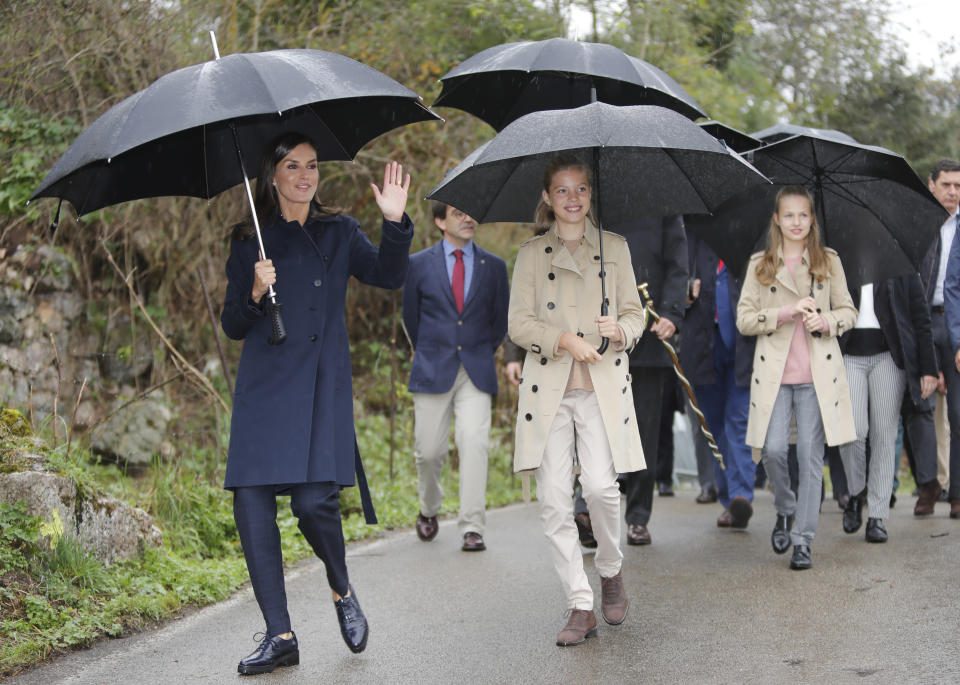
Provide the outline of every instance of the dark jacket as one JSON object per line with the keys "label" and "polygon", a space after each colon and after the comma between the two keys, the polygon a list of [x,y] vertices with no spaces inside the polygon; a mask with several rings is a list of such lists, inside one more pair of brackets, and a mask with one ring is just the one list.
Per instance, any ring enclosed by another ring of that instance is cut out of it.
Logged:
{"label": "dark jacket", "polygon": [[473,274],[462,314],[457,311],[445,263],[442,241],[411,256],[408,274],[403,291],[403,320],[415,350],[409,381],[409,391],[438,394],[450,391],[461,363],[474,385],[482,391],[495,396],[497,392],[497,380],[494,354],[506,334],[509,299],[509,287],[505,261],[474,244]]}
{"label": "dark jacket", "polygon": [[[679,331],[683,322],[688,274],[686,238],[681,216],[642,218],[627,224],[605,228],[625,236],[629,247],[637,284],[647,283],[656,313],[674,323]],[[630,367],[672,367],[672,362],[666,349],[656,335],[646,332],[634,348],[630,356]],[[676,348],[678,335],[671,340]],[[654,322],[651,316],[647,330]]]}
{"label": "dark jacket", "polygon": [[379,249],[371,244],[352,217],[340,215],[308,220],[304,226],[275,217],[262,231],[265,250],[277,269],[276,291],[287,333],[286,343],[270,346],[271,322],[264,314],[267,295],[257,307],[252,302],[253,269],[258,250],[257,240],[233,240],[227,266],[228,285],[221,319],[223,330],[231,339],[245,340],[236,379],[225,487],[283,485],[330,480],[343,486],[353,485],[355,468],[359,464],[354,431],[350,353],[345,318],[345,298],[348,279],[353,276],[363,283],[390,289],[400,288],[405,278],[413,226],[406,214],[400,223],[384,221]]}
{"label": "dark jacket", "polygon": [[[697,385],[715,383],[714,357],[716,293],[718,258],[711,248],[692,232],[687,231],[687,245],[689,257],[689,276],[691,280],[700,278],[701,283],[699,296],[686,310],[682,340],[679,356],[686,376],[691,383]],[[735,317],[743,281],[727,270],[727,279],[729,299],[734,319],[735,341],[734,346],[736,384],[747,388],[750,384],[756,336],[742,336],[736,329]]]}
{"label": "dark jacket", "polygon": [[[907,386],[911,400],[916,407],[932,408],[934,397],[930,397],[925,400],[921,398],[920,377],[924,375],[938,376],[938,369],[932,333],[931,320],[923,285],[918,273],[887,280],[873,285],[874,310],[893,360],[899,368],[905,370]],[[846,354],[849,332],[839,339],[841,348]],[[851,293],[855,306],[860,307],[860,290]]]}

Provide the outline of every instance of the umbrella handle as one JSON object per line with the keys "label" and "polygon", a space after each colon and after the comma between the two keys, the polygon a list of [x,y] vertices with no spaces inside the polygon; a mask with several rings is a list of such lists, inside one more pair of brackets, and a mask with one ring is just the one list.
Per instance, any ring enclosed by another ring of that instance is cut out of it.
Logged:
{"label": "umbrella handle", "polygon": [[271,320],[272,336],[268,339],[268,343],[272,345],[277,345],[281,344],[285,341],[287,336],[284,323],[281,316],[282,304],[273,299],[267,305],[268,312]]}
{"label": "umbrella handle", "polygon": [[[609,346],[609,338],[604,337],[601,339],[601,343],[597,350],[598,354],[603,355]],[[601,315],[606,316],[609,312],[609,308],[606,296],[605,296],[601,306]]]}

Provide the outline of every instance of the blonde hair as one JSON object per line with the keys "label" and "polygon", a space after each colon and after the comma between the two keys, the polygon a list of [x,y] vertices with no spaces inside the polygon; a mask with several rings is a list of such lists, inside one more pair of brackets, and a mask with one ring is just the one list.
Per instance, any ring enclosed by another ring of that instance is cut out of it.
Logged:
{"label": "blonde hair", "polygon": [[767,238],[767,246],[755,270],[756,275],[761,284],[768,285],[774,281],[778,270],[778,253],[782,247],[783,241],[782,232],[777,220],[782,198],[790,196],[803,197],[808,201],[812,217],[812,225],[806,239],[806,248],[810,257],[809,272],[819,283],[825,280],[831,273],[826,250],[820,238],[820,231],[813,197],[805,187],[796,185],[782,187],[776,197],[774,210],[770,220]]}
{"label": "blonde hair", "polygon": [[[543,188],[548,194],[554,174],[569,169],[575,169],[581,171],[586,177],[588,186],[592,187],[592,171],[589,165],[584,162],[578,157],[570,153],[560,153],[551,159],[544,169]],[[541,196],[535,212],[535,235],[541,235],[550,229],[556,219],[553,209],[545,202]],[[596,225],[596,221],[591,202],[591,207],[588,211],[587,218]]]}

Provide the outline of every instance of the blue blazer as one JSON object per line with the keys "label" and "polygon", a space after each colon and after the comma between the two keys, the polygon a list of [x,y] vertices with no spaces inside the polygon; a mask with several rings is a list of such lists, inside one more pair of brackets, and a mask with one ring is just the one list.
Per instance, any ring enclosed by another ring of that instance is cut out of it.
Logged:
{"label": "blue blazer", "polygon": [[[950,345],[954,355],[960,347],[960,230],[952,242],[947,264],[944,285],[944,312]],[[953,364],[953,359],[941,360],[941,365]],[[939,245],[939,230],[937,241]]]}
{"label": "blue blazer", "polygon": [[461,363],[477,388],[494,396],[498,393],[494,354],[506,334],[509,299],[509,287],[505,261],[474,244],[475,254],[471,283],[462,314],[458,314],[444,260],[442,241],[411,256],[406,280],[403,290],[403,320],[415,351],[408,386],[411,392],[441,394],[451,390]]}

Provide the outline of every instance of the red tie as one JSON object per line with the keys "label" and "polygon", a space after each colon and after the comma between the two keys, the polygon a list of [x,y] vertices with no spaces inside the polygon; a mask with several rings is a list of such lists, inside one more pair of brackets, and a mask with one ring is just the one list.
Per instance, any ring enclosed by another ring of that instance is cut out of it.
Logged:
{"label": "red tie", "polygon": [[465,269],[463,259],[463,252],[460,248],[453,251],[456,261],[453,270],[452,285],[452,289],[458,313],[462,313],[464,304],[464,291]]}
{"label": "red tie", "polygon": [[718,262],[717,271],[717,275],[721,275],[720,274],[724,266],[724,262],[721,258]]}

